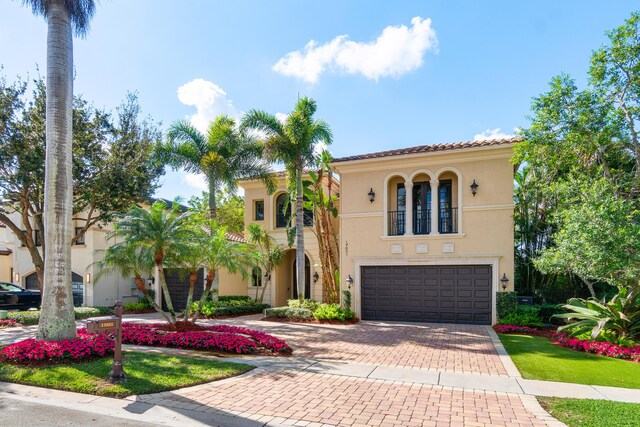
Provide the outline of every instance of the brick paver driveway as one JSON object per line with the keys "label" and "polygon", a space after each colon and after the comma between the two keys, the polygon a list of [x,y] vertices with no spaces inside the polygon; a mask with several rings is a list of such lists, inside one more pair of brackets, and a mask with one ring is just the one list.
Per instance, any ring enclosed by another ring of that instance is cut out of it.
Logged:
{"label": "brick paver driveway", "polygon": [[[525,403],[530,396],[450,387],[338,375],[306,371],[284,370],[277,371],[257,370],[251,374],[230,381],[207,384],[196,388],[137,397],[141,400],[166,406],[210,413],[215,424],[215,413],[233,413],[249,425],[262,425],[266,423],[312,426],[328,425],[351,426],[481,426],[496,425],[543,426],[548,425],[530,411]],[[295,356],[324,360],[419,368],[432,370],[506,376],[506,371],[497,354],[486,327],[462,325],[402,324],[367,322],[347,326],[280,323],[261,321],[257,315],[218,322],[259,329],[285,339],[295,350]]]}
{"label": "brick paver driveway", "polygon": [[500,375],[507,375],[489,336],[486,326],[366,322],[346,326],[338,325],[316,325],[260,321],[258,316],[229,320],[224,323],[240,325],[264,331],[285,339],[294,348],[296,356],[325,360],[344,361],[367,364],[423,368],[446,372],[455,372]]}

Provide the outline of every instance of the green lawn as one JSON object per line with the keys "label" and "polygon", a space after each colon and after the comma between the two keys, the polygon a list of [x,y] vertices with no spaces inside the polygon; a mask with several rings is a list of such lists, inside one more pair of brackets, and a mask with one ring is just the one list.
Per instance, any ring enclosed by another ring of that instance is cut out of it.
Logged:
{"label": "green lawn", "polygon": [[500,339],[510,356],[524,378],[532,379],[629,388],[640,389],[640,364],[632,362],[575,351],[552,344],[547,338],[521,335],[507,335],[499,334]]}
{"label": "green lawn", "polygon": [[625,427],[638,426],[640,418],[640,404],[614,402],[602,400],[576,399],[542,398],[538,398],[541,404],[552,416],[565,423],[570,427],[578,426],[583,427],[599,427],[606,426]]}
{"label": "green lawn", "polygon": [[111,369],[112,358],[108,357],[80,363],[30,368],[0,363],[0,381],[10,382],[90,394],[117,397],[123,397],[135,394],[144,394],[171,390],[221,379],[241,374],[254,368],[248,365],[138,352],[125,352],[124,368],[127,375],[127,380],[115,386],[106,380]]}

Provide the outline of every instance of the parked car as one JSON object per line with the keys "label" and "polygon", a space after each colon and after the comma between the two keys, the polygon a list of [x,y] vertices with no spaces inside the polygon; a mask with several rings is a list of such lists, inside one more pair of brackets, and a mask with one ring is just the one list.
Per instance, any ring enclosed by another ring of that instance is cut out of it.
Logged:
{"label": "parked car", "polygon": [[31,308],[39,308],[41,304],[41,298],[40,291],[35,291],[27,290],[11,283],[4,282],[0,282],[0,309],[10,309],[27,310]]}

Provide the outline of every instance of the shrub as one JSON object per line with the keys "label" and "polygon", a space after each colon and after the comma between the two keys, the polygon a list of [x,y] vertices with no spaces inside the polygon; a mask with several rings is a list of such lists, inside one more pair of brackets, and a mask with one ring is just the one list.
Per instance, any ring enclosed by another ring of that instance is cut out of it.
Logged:
{"label": "shrub", "polygon": [[124,310],[130,312],[137,311],[141,311],[148,310],[149,308],[149,303],[133,302],[132,303],[128,303],[124,305]]}
{"label": "shrub", "polygon": [[320,304],[316,310],[314,311],[313,316],[318,320],[337,320],[342,322],[353,319],[355,316],[354,312],[347,308],[343,308],[338,304]]}
{"label": "shrub", "polygon": [[218,350],[240,354],[251,353],[259,346],[274,352],[288,352],[292,350],[285,341],[260,331],[225,325],[205,326],[205,331],[193,331],[167,332],[160,329],[167,324],[145,324],[123,323],[123,343],[140,345],[172,347],[186,349]]}
{"label": "shrub", "polygon": [[[202,305],[201,312],[202,316],[221,316],[259,313],[270,306],[266,304],[256,303],[250,300],[240,300],[239,299],[221,302],[219,301],[207,301]],[[194,313],[201,302],[197,301],[191,306],[191,312]]]}
{"label": "shrub", "polygon": [[241,302],[246,304],[247,302],[251,302],[252,300],[250,296],[242,295],[238,296],[219,296],[218,299],[219,302]]}
{"label": "shrub", "polygon": [[98,309],[94,307],[75,307],[74,309],[75,313],[75,317],[77,320],[86,319],[92,317],[96,317],[101,315],[101,311]]}
{"label": "shrub", "polygon": [[530,327],[541,327],[542,323],[537,315],[530,313],[523,313],[513,312],[505,315],[498,320],[498,324],[505,325],[512,325]]}
{"label": "shrub", "polygon": [[105,316],[114,314],[113,313],[114,307],[104,306],[94,306],[93,308],[98,310],[100,316]]}
{"label": "shrub", "polygon": [[293,300],[288,300],[288,307],[293,308],[302,308],[307,309],[314,313],[316,309],[317,309],[320,304],[317,302],[313,300],[309,299],[305,299],[301,302],[297,299],[291,299]]}
{"label": "shrub", "polygon": [[352,299],[351,296],[351,292],[348,290],[344,290],[343,293],[343,301],[342,303],[344,308],[350,309],[351,307],[351,303]]}
{"label": "shrub", "polygon": [[539,316],[543,323],[550,323],[560,325],[567,323],[565,321],[554,316],[558,314],[566,313],[567,311],[559,304],[543,304],[539,306]]}
{"label": "shrub", "polygon": [[0,319],[0,329],[4,328],[9,327],[19,326],[19,324],[13,319]]}
{"label": "shrub", "polygon": [[265,310],[266,317],[281,318],[304,319],[309,319],[313,318],[313,312],[310,310],[305,308],[279,307],[271,308]]}
{"label": "shrub", "polygon": [[530,334],[537,331],[537,329],[523,326],[504,324],[505,325],[494,325],[494,329],[497,333],[506,334]]}
{"label": "shrub", "polygon": [[559,327],[558,331],[566,330],[574,336],[590,331],[592,340],[604,332],[612,333],[617,339],[625,339],[636,340],[640,339],[640,292],[631,289],[623,288],[607,302],[603,297],[603,300],[572,298],[563,306],[568,313],[556,314],[552,318],[565,319],[570,323]]}
{"label": "shrub", "polygon": [[[86,319],[92,317],[111,315],[113,311],[113,307],[74,307],[75,317],[78,320]],[[38,324],[39,320],[40,312],[39,310],[28,310],[30,311],[10,312],[8,314],[9,318],[25,326]]]}
{"label": "shrub", "polygon": [[518,307],[516,296],[516,292],[498,292],[496,296],[496,310],[498,320],[509,314],[516,312]]}
{"label": "shrub", "polygon": [[68,359],[73,359],[77,360],[97,356],[103,356],[113,351],[114,345],[113,341],[103,334],[90,335],[85,333],[80,333],[77,338],[58,341],[47,341],[43,340],[29,339],[13,344],[8,345],[0,350],[0,360],[7,362],[22,363],[30,361],[43,361],[47,362]]}
{"label": "shrub", "polygon": [[8,315],[9,319],[11,319],[26,326],[30,325],[34,325],[38,324],[39,319],[40,311],[22,311],[20,312],[9,312]]}

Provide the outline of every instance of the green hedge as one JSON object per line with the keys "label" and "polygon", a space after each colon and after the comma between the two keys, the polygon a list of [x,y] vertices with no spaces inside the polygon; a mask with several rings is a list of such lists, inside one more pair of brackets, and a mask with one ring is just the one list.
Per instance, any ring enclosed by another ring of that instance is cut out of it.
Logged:
{"label": "green hedge", "polygon": [[265,311],[266,317],[281,318],[306,319],[313,319],[313,312],[306,308],[296,307],[298,308],[290,307],[276,307],[274,308],[270,308]]}
{"label": "green hedge", "polygon": [[338,304],[320,304],[313,314],[317,320],[336,320],[344,322],[344,321],[351,320],[355,318],[355,313],[347,308],[343,308]]}
{"label": "green hedge", "polygon": [[301,302],[297,299],[291,299],[293,300],[288,300],[288,307],[293,308],[304,308],[309,310],[313,312],[315,312],[320,304],[317,302],[313,300],[309,299],[305,299]]}
{"label": "green hedge", "polygon": [[499,320],[511,313],[516,313],[518,306],[516,296],[517,296],[517,292],[498,292],[496,296],[496,312],[498,320]]}
{"label": "green hedge", "polygon": [[[265,309],[270,307],[270,305],[264,304],[257,304],[250,300],[231,299],[226,301],[205,301],[201,309],[201,314],[205,316],[221,316],[245,314],[258,313],[262,312]],[[196,302],[191,305],[191,312],[194,313],[200,303],[199,301]]]}
{"label": "green hedge", "polygon": [[301,303],[297,300],[288,300],[288,307],[279,307],[271,308],[265,311],[266,317],[280,318],[303,319],[307,320],[314,318],[318,320],[336,320],[344,322],[355,318],[355,313],[347,308],[343,308],[338,304],[331,304],[321,303],[311,300],[305,300]]}
{"label": "green hedge", "polygon": [[[110,307],[74,307],[76,321],[79,320],[95,317],[103,316],[112,314],[114,308]],[[36,325],[39,321],[40,311],[29,311],[9,312],[8,317],[24,325]]]}
{"label": "green hedge", "polygon": [[232,301],[249,302],[253,301],[252,300],[251,296],[241,295],[239,296],[219,296],[218,299],[219,302],[230,302]]}

